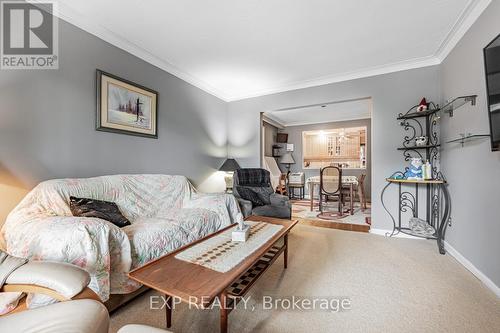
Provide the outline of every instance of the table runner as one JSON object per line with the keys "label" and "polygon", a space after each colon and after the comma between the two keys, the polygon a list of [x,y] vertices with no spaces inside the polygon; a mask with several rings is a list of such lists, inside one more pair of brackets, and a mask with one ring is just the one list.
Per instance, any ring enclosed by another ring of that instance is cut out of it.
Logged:
{"label": "table runner", "polygon": [[264,222],[256,222],[248,221],[246,222],[250,227],[250,234],[247,242],[232,242],[232,232],[236,227],[231,228],[219,234],[178,253],[175,257],[177,259],[197,264],[222,273],[228,272],[263,245],[284,227],[280,225],[277,225]]}
{"label": "table runner", "polygon": [[[358,185],[358,180],[356,176],[348,176],[344,175],[343,177],[342,175],[342,184],[351,184]],[[307,177],[306,183],[315,183],[319,184],[320,182],[320,176],[312,176],[308,178]],[[334,176],[325,176],[326,179],[330,178],[334,179],[338,179],[338,177]]]}

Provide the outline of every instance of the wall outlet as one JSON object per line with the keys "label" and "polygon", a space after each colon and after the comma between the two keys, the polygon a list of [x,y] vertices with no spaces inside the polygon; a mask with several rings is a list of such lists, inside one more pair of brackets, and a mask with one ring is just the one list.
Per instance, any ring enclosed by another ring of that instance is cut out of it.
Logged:
{"label": "wall outlet", "polygon": [[449,217],[448,222],[448,227],[452,227],[452,219],[453,218]]}

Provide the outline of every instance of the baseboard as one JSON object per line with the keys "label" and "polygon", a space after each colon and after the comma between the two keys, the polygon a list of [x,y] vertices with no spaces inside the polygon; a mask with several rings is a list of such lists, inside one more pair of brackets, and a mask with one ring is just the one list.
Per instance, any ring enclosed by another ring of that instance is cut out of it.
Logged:
{"label": "baseboard", "polygon": [[[485,286],[489,289],[500,299],[500,287],[498,286],[467,259],[459,252],[448,243],[445,241],[444,243],[446,252],[453,257],[463,266],[482,282]],[[392,231],[390,230],[371,228],[369,232],[373,234],[383,236],[390,235]],[[392,237],[416,239],[423,239],[413,236],[400,233]]]}
{"label": "baseboard", "polygon": [[498,286],[483,273],[459,252],[448,243],[445,241],[444,243],[446,251],[475,276],[489,289],[500,299],[500,287]]}
{"label": "baseboard", "polygon": [[[376,235],[387,236],[389,236],[392,232],[392,230],[381,229],[371,228],[369,232]],[[398,238],[418,239],[423,239],[418,237],[413,236],[403,233],[399,233],[391,237]]]}

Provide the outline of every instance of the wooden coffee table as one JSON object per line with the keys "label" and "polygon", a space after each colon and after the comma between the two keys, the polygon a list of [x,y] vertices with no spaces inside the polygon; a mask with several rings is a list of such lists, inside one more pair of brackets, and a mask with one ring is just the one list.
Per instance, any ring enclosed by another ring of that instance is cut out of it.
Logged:
{"label": "wooden coffee table", "polygon": [[[236,266],[227,272],[223,273],[195,264],[175,258],[178,253],[192,246],[221,233],[230,228],[234,227],[234,225],[225,228],[213,234],[180,248],[175,251],[148,263],[128,273],[130,278],[164,294],[167,298],[166,315],[166,325],[168,329],[171,325],[172,315],[172,297],[176,297],[184,302],[192,304],[200,308],[208,308],[217,297],[222,305],[220,309],[220,332],[227,333],[228,315],[236,305],[239,298],[245,295],[258,278],[266,271],[282,252],[283,254],[284,268],[287,269],[288,245],[288,233],[299,221],[286,220],[257,216],[252,216],[246,219],[252,221],[260,221],[285,226],[279,232]],[[242,288],[233,288],[242,278],[246,280]]]}

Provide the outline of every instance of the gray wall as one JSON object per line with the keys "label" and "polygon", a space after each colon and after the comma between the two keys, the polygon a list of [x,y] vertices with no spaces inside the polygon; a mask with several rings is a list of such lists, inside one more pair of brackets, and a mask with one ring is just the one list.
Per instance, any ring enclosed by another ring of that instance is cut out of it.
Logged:
{"label": "gray wall", "polygon": [[[498,212],[500,193],[500,152],[491,152],[489,139],[482,139],[465,145],[463,149],[459,144],[447,144],[442,147],[442,167],[448,179],[453,206],[452,216],[453,220],[452,227],[447,230],[447,242],[457,250],[495,283],[500,287],[500,218]],[[467,106],[455,111],[453,119],[443,115],[441,124],[442,138],[446,140],[458,137],[459,133],[468,132],[478,134],[489,133],[483,56],[482,49],[500,33],[500,2],[494,0],[441,65],[443,100],[462,95],[478,94],[477,107]]]}
{"label": "gray wall", "polygon": [[[414,105],[418,103],[421,97],[425,96],[430,100],[439,101],[439,71],[437,66],[430,67],[389,74],[286,92],[248,99],[229,103],[228,122],[229,153],[234,156],[243,167],[255,167],[260,165],[260,145],[259,141],[260,129],[260,112],[264,112],[301,105],[309,105],[342,100],[371,97],[373,101],[372,120],[372,180],[371,185],[373,198],[372,203],[372,227],[376,229],[392,229],[392,222],[383,209],[379,199],[379,195],[386,183],[385,178],[391,175],[394,171],[403,169],[408,164],[404,161],[402,153],[395,149],[401,145],[404,132],[396,119],[398,112],[404,112]],[[396,197],[395,191],[389,191],[387,199],[395,203]],[[397,207],[393,204],[391,208],[396,212]]]}
{"label": "gray wall", "polygon": [[343,169],[343,175],[349,175],[358,176],[364,173],[368,176],[365,181],[365,185],[366,195],[368,199],[371,199],[371,136],[371,119],[359,119],[361,120],[344,121],[297,126],[290,126],[285,128],[283,132],[288,133],[288,143],[294,143],[294,150],[293,154],[296,164],[291,166],[291,171],[296,172],[304,172],[306,179],[311,176],[319,176],[319,169],[303,169],[303,148],[302,135],[303,131],[324,130],[331,129],[357,127],[367,126],[367,169]]}
{"label": "gray wall", "polygon": [[[224,190],[224,179],[214,174],[226,155],[226,125],[227,103],[85,32],[60,20],[60,70],[22,70],[0,71],[0,184],[7,183],[28,189],[44,179],[66,177],[85,177],[121,173],[156,173],[185,175],[206,190]],[[96,67],[103,70],[153,89],[159,92],[158,126],[159,140],[95,131],[96,100],[95,83]]]}
{"label": "gray wall", "polygon": [[[25,192],[41,180],[64,177],[85,177],[117,173],[161,173],[186,175],[204,190],[223,190],[224,180],[214,173],[226,155],[227,139],[229,152],[243,167],[260,166],[260,112],[296,106],[367,97],[373,97],[372,150],[373,228],[389,229],[393,226],[377,198],[385,184],[385,178],[406,165],[400,152],[396,151],[401,142],[403,131],[396,120],[396,115],[417,103],[422,95],[433,101],[464,94],[477,93],[479,98],[477,107],[457,111],[453,119],[442,118],[442,135],[445,140],[464,131],[483,133],[488,131],[481,49],[500,32],[500,4],[494,1],[442,65],[286,92],[234,102],[228,104],[153,66],[67,23],[60,21],[60,69],[48,71],[1,71],[0,80],[0,197],[9,199],[0,201],[0,224],[4,214]],[[500,154],[491,152],[486,139],[462,148],[445,145],[443,149],[442,166],[449,180],[453,201],[453,227],[449,229],[448,242],[500,286],[499,244],[500,226],[495,208],[500,196]],[[158,140],[95,131],[95,71],[96,67],[159,91]],[[390,192],[387,200],[394,202],[396,193]]]}

